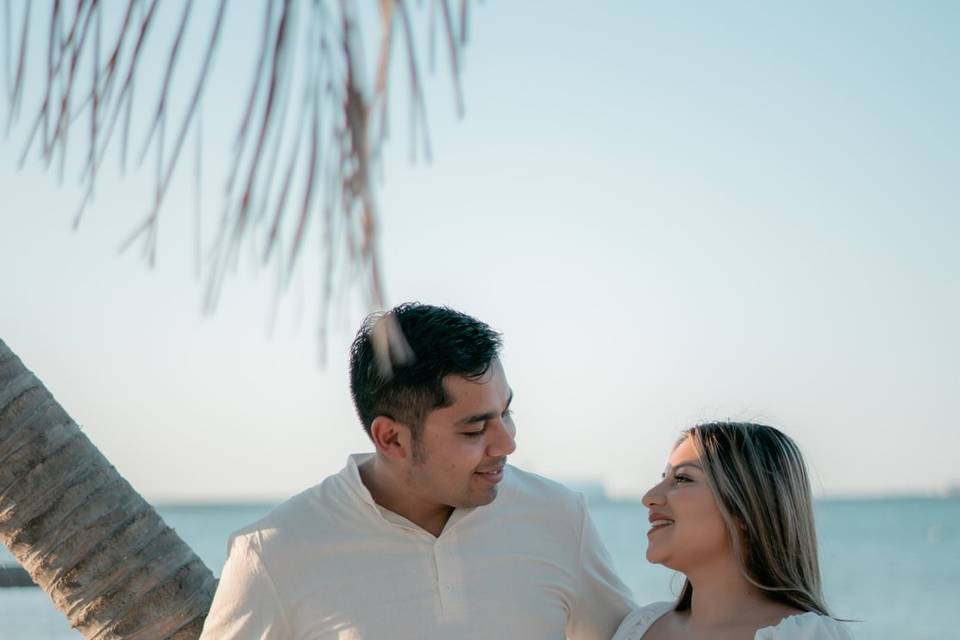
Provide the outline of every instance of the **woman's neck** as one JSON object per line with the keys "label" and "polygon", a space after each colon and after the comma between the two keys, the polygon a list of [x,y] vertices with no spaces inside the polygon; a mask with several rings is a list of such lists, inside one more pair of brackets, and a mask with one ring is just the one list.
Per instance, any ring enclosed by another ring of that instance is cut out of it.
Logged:
{"label": "woman's neck", "polygon": [[784,616],[795,612],[789,607],[772,600],[745,578],[733,558],[724,558],[710,566],[700,567],[697,571],[686,574],[693,588],[688,623],[692,631],[716,630],[725,628],[757,625],[756,629],[777,622]]}

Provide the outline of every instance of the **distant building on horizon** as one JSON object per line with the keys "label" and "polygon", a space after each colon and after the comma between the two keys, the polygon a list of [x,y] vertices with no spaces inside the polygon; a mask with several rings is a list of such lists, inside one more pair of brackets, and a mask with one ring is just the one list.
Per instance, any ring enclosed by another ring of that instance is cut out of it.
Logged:
{"label": "distant building on horizon", "polygon": [[605,485],[601,480],[593,479],[561,479],[560,481],[570,489],[584,494],[590,505],[633,503],[641,502],[635,497],[629,497],[611,496]]}
{"label": "distant building on horizon", "polygon": [[599,480],[589,480],[581,479],[579,480],[560,480],[563,484],[572,490],[579,492],[585,495],[590,504],[603,504],[611,501],[609,495],[603,482]]}

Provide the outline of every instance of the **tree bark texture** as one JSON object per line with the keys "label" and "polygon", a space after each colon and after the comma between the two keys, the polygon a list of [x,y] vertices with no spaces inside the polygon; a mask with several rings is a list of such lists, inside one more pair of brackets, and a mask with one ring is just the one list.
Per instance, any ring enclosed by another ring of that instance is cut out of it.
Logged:
{"label": "tree bark texture", "polygon": [[216,586],[214,575],[144,499],[119,475],[36,377],[26,369],[17,356],[0,339],[0,538],[17,560],[85,638],[100,640],[192,640],[198,637]]}

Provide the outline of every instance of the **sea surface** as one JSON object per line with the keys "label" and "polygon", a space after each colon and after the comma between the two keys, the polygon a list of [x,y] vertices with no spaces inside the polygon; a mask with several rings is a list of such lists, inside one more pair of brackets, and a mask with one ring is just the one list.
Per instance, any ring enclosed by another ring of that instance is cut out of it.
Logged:
{"label": "sea surface", "polygon": [[[837,617],[860,620],[853,627],[858,638],[874,640],[939,640],[960,639],[960,627],[955,618],[960,607],[960,498],[821,500],[815,505],[826,596]],[[590,509],[617,569],[640,603],[671,599],[682,581],[668,569],[645,562],[647,511],[639,503],[595,501]],[[273,505],[226,505],[182,506],[171,505],[157,507],[163,517],[218,575],[226,556],[226,539],[231,532],[265,515]],[[73,631],[41,590],[34,588],[0,588],[0,640],[77,640],[81,635]],[[0,547],[0,563],[13,563],[12,557]]]}

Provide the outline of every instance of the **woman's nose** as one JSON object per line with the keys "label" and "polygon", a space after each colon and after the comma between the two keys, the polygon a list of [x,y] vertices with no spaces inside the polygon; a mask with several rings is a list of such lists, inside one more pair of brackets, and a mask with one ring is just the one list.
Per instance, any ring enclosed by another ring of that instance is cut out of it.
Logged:
{"label": "woman's nose", "polygon": [[662,483],[659,483],[651,488],[642,496],[642,503],[649,508],[654,506],[661,505],[665,502],[661,488]]}

